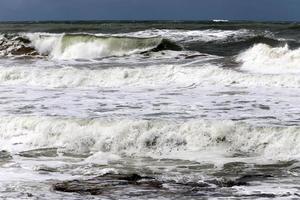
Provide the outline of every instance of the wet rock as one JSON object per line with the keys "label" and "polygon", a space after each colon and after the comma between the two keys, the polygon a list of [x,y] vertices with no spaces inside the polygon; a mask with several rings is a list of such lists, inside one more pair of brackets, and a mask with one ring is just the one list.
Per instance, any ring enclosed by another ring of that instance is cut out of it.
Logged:
{"label": "wet rock", "polygon": [[194,191],[195,189],[196,188],[209,188],[210,186],[210,184],[203,182],[186,182],[184,183],[177,183],[175,184],[191,187]]}
{"label": "wet rock", "polygon": [[35,50],[35,49],[31,47],[27,47],[23,45],[18,48],[12,50],[11,53],[13,55],[38,55],[38,54]]}
{"label": "wet rock", "polygon": [[193,55],[189,55],[184,58],[186,59],[193,59],[194,58],[206,56],[205,54],[197,54]]}
{"label": "wet rock", "polygon": [[13,40],[21,42],[25,44],[29,44],[32,42],[28,39],[23,37],[18,36],[20,37],[17,37]]}
{"label": "wet rock", "polygon": [[148,190],[158,189],[162,188],[162,183],[154,178],[150,177],[144,177],[137,174],[124,175],[114,174],[105,174],[107,175],[96,177],[91,179],[85,180],[76,180],[66,181],[59,183],[53,184],[53,189],[56,191],[72,193],[88,194],[93,195],[98,195],[104,192],[109,192],[119,188],[132,186],[138,189],[150,189]]}
{"label": "wet rock", "polygon": [[41,173],[47,174],[48,173],[54,172],[58,172],[59,170],[55,168],[49,167],[45,165],[41,165],[36,167],[35,166],[34,170],[39,171]]}
{"label": "wet rock", "polygon": [[[159,45],[155,48],[150,51],[156,52],[166,50],[181,51],[183,48],[179,45],[172,41],[165,39],[163,39]],[[162,55],[164,55],[164,52],[162,52]]]}
{"label": "wet rock", "polygon": [[4,38],[1,38],[0,45],[0,50],[1,55],[5,55],[5,56],[9,55],[26,56],[35,56],[39,55],[37,51],[31,46],[30,45],[31,41],[29,39],[21,37],[22,36],[4,36]]}
{"label": "wet rock", "polygon": [[158,142],[159,137],[157,136],[154,137],[154,138],[146,140],[145,143],[146,147],[148,147],[148,148],[156,146]]}
{"label": "wet rock", "polygon": [[87,158],[91,156],[93,155],[89,153],[83,153],[79,154],[70,152],[60,152],[63,156],[75,158]]}
{"label": "wet rock", "polygon": [[26,193],[27,197],[33,197],[33,194],[29,193]]}
{"label": "wet rock", "polygon": [[5,50],[9,48],[9,46],[5,44],[5,41],[2,41],[0,45],[0,51],[1,51]]}
{"label": "wet rock", "polygon": [[219,187],[228,187],[241,186],[245,186],[250,185],[246,182],[238,179],[235,180],[227,179],[220,179],[216,180],[212,180],[208,181],[210,183],[215,185]]}
{"label": "wet rock", "polygon": [[9,152],[8,152],[4,150],[3,150],[1,151],[0,152],[0,166],[8,162],[12,159],[12,157]]}
{"label": "wet rock", "polygon": [[243,175],[242,177],[234,179],[227,179],[225,178],[214,180],[207,181],[210,183],[216,185],[220,187],[226,187],[243,186],[247,186],[251,183],[249,182],[257,181],[261,181],[266,179],[272,177],[271,175],[261,174],[246,174],[248,175]]}
{"label": "wet rock", "polygon": [[132,182],[136,182],[142,179],[143,179],[143,177],[137,174],[133,174],[131,175],[122,177],[122,176],[118,179],[123,180],[124,180]]}
{"label": "wet rock", "polygon": [[54,185],[53,184],[53,189],[57,191],[63,192],[74,193],[89,194],[93,195],[97,195],[101,194],[104,189],[105,186],[101,186],[97,184],[95,184],[90,180],[89,182],[88,180],[86,181],[73,180],[73,181],[58,183]]}
{"label": "wet rock", "polygon": [[217,143],[221,143],[226,141],[226,136],[221,136],[223,137],[217,137],[216,140]]}
{"label": "wet rock", "polygon": [[8,151],[3,150],[1,151],[0,152],[0,161],[3,160],[7,160],[12,158],[12,157]]}
{"label": "wet rock", "polygon": [[56,157],[58,156],[57,149],[58,148],[40,148],[42,149],[37,149],[26,151],[20,152],[19,155],[23,157],[31,157],[29,158],[34,157]]}
{"label": "wet rock", "polygon": [[248,197],[261,198],[276,198],[276,195],[274,194],[266,193],[262,193],[260,194],[256,194],[244,195]]}
{"label": "wet rock", "polygon": [[237,181],[244,182],[259,181],[269,178],[273,177],[271,175],[263,174],[253,174],[251,175],[245,175],[237,179]]}
{"label": "wet rock", "polygon": [[[235,179],[229,179],[225,178],[209,180],[199,181],[178,182],[173,180],[166,180],[162,181],[155,178],[146,176],[142,176],[138,174],[107,174],[103,176],[100,176],[85,180],[72,180],[68,181],[60,182],[53,184],[53,190],[61,192],[74,193],[93,195],[103,195],[105,196],[114,193],[130,194],[135,196],[153,194],[153,190],[158,193],[171,194],[178,193],[185,194],[188,196],[204,196],[208,193],[219,195],[220,188],[222,191],[226,188],[230,188],[236,186],[248,186],[250,181],[261,180],[270,176],[260,175],[245,175],[239,178]],[[271,194],[261,194],[261,196],[268,196]]]}
{"label": "wet rock", "polygon": [[270,107],[266,105],[260,104],[253,104],[252,106],[256,108],[258,108],[264,110],[270,110]]}

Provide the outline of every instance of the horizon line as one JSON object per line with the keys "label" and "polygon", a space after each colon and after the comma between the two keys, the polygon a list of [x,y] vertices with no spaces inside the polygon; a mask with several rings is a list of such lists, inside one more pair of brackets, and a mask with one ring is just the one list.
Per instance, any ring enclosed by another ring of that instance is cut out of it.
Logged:
{"label": "horizon line", "polygon": [[219,19],[210,19],[188,20],[182,19],[184,20],[168,19],[133,19],[135,20],[127,19],[79,19],[65,20],[61,19],[57,20],[53,20],[49,19],[50,20],[0,20],[0,24],[3,23],[39,23],[56,22],[60,23],[67,22],[126,22],[134,23],[145,22],[171,22],[175,23],[188,22],[209,22],[220,23],[241,22],[246,22],[251,23],[255,22],[264,23],[300,23],[300,19],[299,21],[295,20],[245,20],[243,19],[239,20]]}

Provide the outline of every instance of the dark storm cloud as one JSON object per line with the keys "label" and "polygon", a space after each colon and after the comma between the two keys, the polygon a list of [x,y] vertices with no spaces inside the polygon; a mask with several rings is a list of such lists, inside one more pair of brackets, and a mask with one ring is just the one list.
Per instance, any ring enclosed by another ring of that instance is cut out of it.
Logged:
{"label": "dark storm cloud", "polygon": [[300,20],[300,0],[0,0],[0,20],[71,20],[82,19],[80,20],[105,19],[143,20],[152,19],[189,20],[217,19],[252,20]]}

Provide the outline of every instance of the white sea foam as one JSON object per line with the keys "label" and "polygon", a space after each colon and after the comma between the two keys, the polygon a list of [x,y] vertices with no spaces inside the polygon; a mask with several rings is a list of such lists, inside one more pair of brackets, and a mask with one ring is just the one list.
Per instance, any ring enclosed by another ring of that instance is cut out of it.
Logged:
{"label": "white sea foam", "polygon": [[258,44],[242,53],[238,56],[237,60],[242,63],[241,69],[256,73],[275,74],[298,73],[300,73],[300,49],[291,50],[287,45],[283,47],[272,47],[265,44]]}
{"label": "white sea foam", "polygon": [[110,162],[112,162],[120,160],[122,158],[119,155],[110,153],[108,152],[104,152],[100,151],[93,154],[93,155],[89,157],[84,160],[85,163],[90,163],[97,164],[106,165]]}
{"label": "white sea foam", "polygon": [[95,152],[96,154],[85,161],[95,160],[97,163],[97,156],[106,162],[105,156],[109,157],[109,160],[118,160],[118,156],[110,156],[113,154],[135,156],[147,156],[169,158],[177,158],[190,160],[215,162],[209,155],[218,152],[219,156],[228,157],[235,153],[244,153],[250,157],[257,157],[261,159],[278,160],[300,159],[300,127],[257,127],[246,124],[229,121],[215,121],[193,120],[183,122],[163,120],[154,120],[150,121],[125,119],[121,120],[87,119],[69,119],[50,117],[0,117],[0,124],[1,132],[0,134],[1,148],[13,151],[17,151],[36,148],[53,147],[57,147],[60,152],[84,153]]}
{"label": "white sea foam", "polygon": [[208,42],[213,41],[220,41],[225,40],[229,38],[232,38],[230,39],[237,37],[254,35],[250,31],[245,29],[237,30],[215,30],[211,29],[205,30],[184,30],[168,29],[162,30],[164,29],[151,29],[153,30],[148,30],[130,33],[122,34],[120,35],[129,35],[137,37],[148,37],[159,36],[170,39],[174,41],[180,42],[181,41],[187,42],[198,41]]}
{"label": "white sea foam", "polygon": [[42,33],[27,33],[22,35],[26,37],[33,43],[31,45],[42,55],[47,55],[51,54],[52,51],[56,51],[55,50],[59,44],[60,39],[61,41],[62,34],[58,34]]}
{"label": "white sea foam", "polygon": [[152,86],[158,87],[167,85],[180,86],[185,86],[193,84],[200,86],[229,85],[236,86],[244,86],[255,87],[259,86],[266,87],[283,87],[300,88],[300,77],[296,74],[276,74],[272,75],[247,73],[223,68],[209,64],[199,64],[199,66],[189,67],[182,65],[157,65],[145,67],[137,67],[133,68],[127,67],[118,67],[98,69],[80,68],[66,66],[58,68],[30,67],[0,67],[0,84],[15,85],[19,84],[33,86],[56,87],[110,87],[133,86],[145,87]]}

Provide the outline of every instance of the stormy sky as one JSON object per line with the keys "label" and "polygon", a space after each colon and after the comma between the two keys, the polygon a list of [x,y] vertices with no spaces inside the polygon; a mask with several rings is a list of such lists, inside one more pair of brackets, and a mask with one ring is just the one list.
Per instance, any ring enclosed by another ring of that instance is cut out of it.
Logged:
{"label": "stormy sky", "polygon": [[300,21],[300,0],[0,0],[0,20],[5,21],[46,20],[196,20],[219,19],[240,20],[293,21]]}

